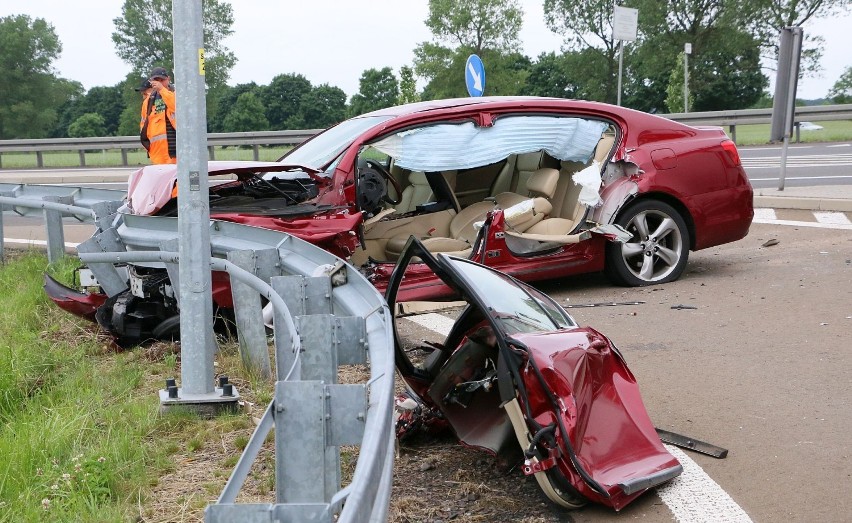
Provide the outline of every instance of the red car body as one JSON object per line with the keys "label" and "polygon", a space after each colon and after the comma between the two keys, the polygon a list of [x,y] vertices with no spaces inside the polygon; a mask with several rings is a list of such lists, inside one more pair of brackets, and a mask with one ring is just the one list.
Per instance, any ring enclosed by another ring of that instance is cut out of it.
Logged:
{"label": "red car body", "polygon": [[[747,234],[753,217],[752,191],[735,146],[720,128],[695,128],[643,112],[600,103],[536,97],[481,97],[423,102],[384,109],[349,119],[309,139],[276,162],[209,162],[209,176],[232,175],[231,180],[210,187],[210,218],[287,232],[321,247],[357,266],[379,289],[384,289],[407,237],[417,236],[428,250],[466,257],[528,282],[603,270],[617,284],[636,286],[668,282],[680,277],[691,251],[739,240]],[[128,212],[146,215],[176,215],[177,168],[173,165],[148,166],[132,174],[128,192]],[[451,291],[423,263],[411,263],[396,300],[405,301],[440,298]],[[213,279],[218,306],[230,306],[227,278]]]}
{"label": "red car body", "polygon": [[[747,234],[753,216],[752,189],[741,165],[736,148],[720,128],[697,128],[631,109],[593,102],[525,97],[488,97],[431,101],[383,109],[349,121],[375,119],[375,125],[365,125],[322,165],[305,165],[298,153],[324,137],[324,132],[284,156],[277,164],[242,162],[210,162],[210,174],[254,172],[269,175],[274,170],[300,170],[316,184],[317,195],[301,203],[304,213],[277,215],[230,209],[222,213],[212,201],[210,214],[213,218],[284,231],[316,244],[362,268],[375,285],[383,290],[396,260],[365,247],[371,242],[369,217],[392,205],[368,208],[359,200],[359,176],[364,164],[359,158],[363,151],[388,136],[430,126],[471,122],[479,129],[487,129],[507,117],[518,115],[572,117],[606,122],[614,144],[605,153],[601,167],[604,176],[609,171],[615,179],[602,181],[599,191],[601,201],[597,207],[589,207],[570,233],[584,235],[581,241],[551,246],[536,252],[516,252],[507,244],[505,220],[499,205],[483,219],[481,242],[471,242],[470,258],[529,282],[604,270],[619,284],[640,285],[670,281],[680,276],[690,250],[697,250],[741,239]],[[615,224],[640,202],[667,205],[665,213],[675,212],[684,223],[679,232],[683,245],[669,272],[661,271],[651,278],[634,277],[617,271],[620,243],[612,241],[611,229],[597,233],[594,226]],[[428,299],[447,293],[446,288],[429,273],[428,267],[412,265],[401,293],[400,300]],[[391,176],[405,178],[406,169],[397,168],[391,156],[384,166]],[[383,218],[382,222],[400,221],[398,214]],[[457,212],[462,208],[458,196],[451,203]],[[415,226],[411,232],[423,240],[425,234]],[[458,169],[459,179],[465,173],[484,169]],[[169,190],[176,174],[164,182]],[[148,177],[147,167],[138,176]],[[211,195],[223,189],[213,188]]]}

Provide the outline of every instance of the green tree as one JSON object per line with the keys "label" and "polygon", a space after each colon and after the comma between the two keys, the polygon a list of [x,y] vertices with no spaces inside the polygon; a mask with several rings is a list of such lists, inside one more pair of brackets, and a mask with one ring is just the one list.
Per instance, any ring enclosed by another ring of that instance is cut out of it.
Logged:
{"label": "green tree", "polygon": [[619,42],[612,37],[612,21],[613,3],[609,0],[590,0],[582,3],[572,0],[544,0],[545,22],[552,31],[563,36],[567,50],[585,53],[586,58],[592,60],[604,68],[601,74],[594,75],[605,82],[601,85],[601,96],[591,99],[613,103],[617,100],[617,54]]}
{"label": "green tree", "polygon": [[359,80],[359,92],[353,95],[350,104],[350,115],[354,116],[395,105],[399,97],[399,88],[397,80],[390,67],[385,67],[380,70],[372,68],[364,71]]}
{"label": "green tree", "polygon": [[106,130],[104,118],[99,113],[91,112],[82,115],[75,120],[68,128],[68,136],[73,138],[90,137],[100,137],[106,135]]}
{"label": "green tree", "polygon": [[301,98],[301,111],[303,115],[305,129],[326,128],[342,121],[346,118],[347,111],[346,102],[346,93],[338,87],[323,84],[314,88]]}
{"label": "green tree", "polygon": [[[764,60],[774,65],[777,61],[780,30],[785,27],[803,27],[813,20],[821,18],[828,18],[841,15],[850,11],[852,4],[847,0],[753,0],[742,2],[740,8],[744,14],[745,25],[760,43]],[[800,69],[806,76],[815,74],[821,69],[819,64],[825,44],[821,36],[811,34],[805,29]]]}
{"label": "green tree", "polygon": [[848,104],[852,103],[852,66],[848,66],[831,88],[826,96],[835,104]]}
{"label": "green tree", "polygon": [[102,116],[104,123],[104,136],[114,136],[118,131],[121,121],[122,113],[126,106],[122,93],[123,89],[123,82],[111,87],[101,86],[93,87],[81,97],[75,97],[69,100],[60,108],[58,121],[53,133],[53,137],[62,137],[69,136],[68,131],[69,126],[81,116],[88,113],[96,113]]}
{"label": "green tree", "polygon": [[411,103],[420,101],[420,96],[417,92],[416,82],[413,68],[409,66],[402,66],[399,73],[400,77],[399,87],[400,89],[400,94],[398,99],[398,103],[401,104]]}
{"label": "green tree", "polygon": [[677,64],[671,71],[668,84],[666,91],[667,96],[665,102],[669,112],[674,113],[683,112],[687,111],[694,106],[694,93],[690,91],[688,101],[686,107],[684,107],[684,61],[687,60],[685,52],[681,52],[678,56]]}
{"label": "green tree", "polygon": [[0,108],[0,139],[29,138],[40,138],[47,137],[56,124],[59,107],[73,97],[82,95],[82,84],[59,78],[55,75],[52,65],[61,53],[62,47],[52,25],[40,18],[32,19],[25,15],[13,15],[0,18],[0,71],[0,92],[4,98]]}
{"label": "green tree", "polygon": [[[174,63],[173,48],[172,0],[124,0],[121,16],[113,20],[116,30],[111,34],[118,56],[127,63],[140,75],[146,75],[155,66],[162,66],[171,69]],[[203,35],[205,54],[205,79],[208,87],[214,89],[226,84],[232,67],[236,62],[236,57],[224,44],[224,39],[233,33],[231,28],[234,22],[232,6],[228,3],[218,0],[203,0]]]}
{"label": "green tree", "polygon": [[593,100],[606,100],[606,86],[609,80],[604,56],[595,49],[588,48],[581,51],[570,51],[563,53],[542,53],[535,62],[531,64],[525,87],[522,93],[526,95]]}
{"label": "green tree", "polygon": [[259,99],[250,90],[240,95],[223,120],[224,132],[237,132],[258,131],[267,130],[268,126],[268,121],[264,113],[264,108]]}
{"label": "green tree", "polygon": [[271,130],[303,129],[305,125],[302,109],[302,98],[312,90],[312,84],[302,75],[293,73],[276,75],[269,85],[262,89],[261,100],[266,109],[266,114]]}
{"label": "green tree", "polygon": [[521,54],[519,34],[523,14],[517,0],[429,0],[429,15],[425,22],[434,36],[434,41],[419,44],[415,50],[415,73],[429,81],[422,95],[422,99],[435,99],[467,95],[464,83],[464,68],[469,54],[477,54],[486,66],[486,80],[485,93],[489,95],[518,94],[524,88],[529,60]]}
{"label": "green tree", "polygon": [[[255,82],[251,82],[230,87],[226,85],[215,91],[208,92],[208,131],[217,133],[222,132],[226,132],[224,122],[232,107],[236,104],[237,100],[242,94],[250,92],[260,101],[262,96],[263,86],[258,86]],[[264,114],[264,119],[267,120],[268,127],[268,120]]]}

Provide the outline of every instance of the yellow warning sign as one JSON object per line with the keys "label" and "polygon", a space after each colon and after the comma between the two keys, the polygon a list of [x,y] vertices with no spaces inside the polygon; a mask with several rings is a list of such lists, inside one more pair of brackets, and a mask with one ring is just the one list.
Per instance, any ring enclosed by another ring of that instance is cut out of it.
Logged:
{"label": "yellow warning sign", "polygon": [[205,61],[204,54],[205,52],[203,48],[198,48],[198,53],[199,75],[204,76],[205,74]]}

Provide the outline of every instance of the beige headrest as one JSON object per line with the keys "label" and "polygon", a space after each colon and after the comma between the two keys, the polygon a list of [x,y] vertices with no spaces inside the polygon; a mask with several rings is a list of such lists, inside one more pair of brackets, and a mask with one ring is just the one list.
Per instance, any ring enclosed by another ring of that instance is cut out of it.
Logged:
{"label": "beige headrest", "polygon": [[539,194],[547,198],[552,198],[555,192],[559,176],[559,170],[552,168],[542,168],[537,170],[532,174],[527,182],[527,190],[531,193]]}
{"label": "beige headrest", "polygon": [[408,179],[410,184],[415,185],[429,185],[428,181],[424,172],[418,171],[412,171],[409,175]]}
{"label": "beige headrest", "polygon": [[533,171],[539,168],[542,158],[542,154],[541,150],[536,152],[518,154],[516,161],[516,169],[519,171]]}

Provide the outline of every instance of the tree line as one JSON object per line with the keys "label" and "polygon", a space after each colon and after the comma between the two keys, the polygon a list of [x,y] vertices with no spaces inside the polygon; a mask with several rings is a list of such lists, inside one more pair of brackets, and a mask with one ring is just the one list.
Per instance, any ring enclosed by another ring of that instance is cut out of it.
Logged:
{"label": "tree line", "polygon": [[[344,90],[328,84],[314,85],[300,73],[281,73],[264,86],[252,82],[228,86],[229,73],[238,58],[223,44],[234,22],[231,5],[222,0],[205,0],[203,5],[208,132],[223,132],[323,128],[355,115],[402,103],[467,95],[461,71],[469,54],[478,54],[487,66],[487,95],[529,95],[616,102],[618,43],[612,36],[612,0],[542,0],[548,29],[564,37],[563,49],[529,57],[523,54],[519,36],[524,14],[517,0],[430,0],[426,24],[434,38],[416,45],[414,63],[395,71],[389,67],[366,69],[360,77],[359,91],[348,100]],[[850,9],[849,0],[624,0],[619,4],[640,10],[637,40],[624,46],[622,105],[647,112],[677,112],[683,109],[683,45],[690,42],[689,71],[690,110],[701,111],[771,106],[764,67],[775,62],[779,27],[804,25],[815,18],[837,15]],[[134,89],[154,65],[173,64],[171,33],[171,0],[124,0],[112,37],[118,56],[132,67],[132,72],[115,86],[97,86],[86,91],[79,82],[58,77],[51,66],[63,48],[50,22],[20,14],[0,18],[0,90],[5,96],[0,108],[0,139],[129,135],[138,134],[140,99]],[[852,103],[852,69],[850,65],[827,94],[828,102]],[[818,37],[807,36],[802,62],[805,75],[816,72],[824,43]],[[425,82],[422,91],[417,88],[418,78]]]}

